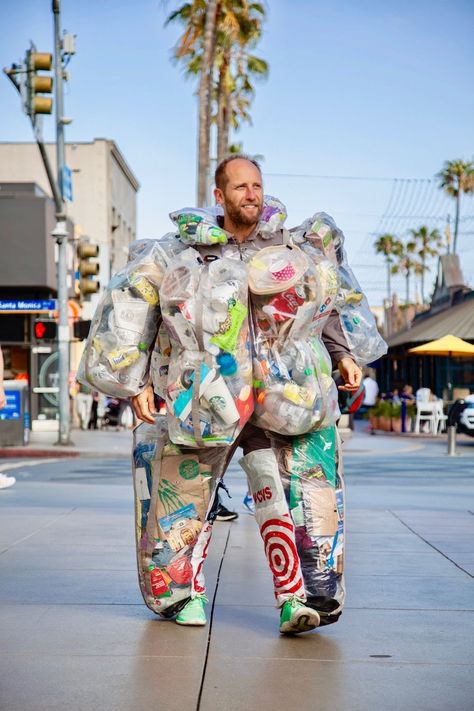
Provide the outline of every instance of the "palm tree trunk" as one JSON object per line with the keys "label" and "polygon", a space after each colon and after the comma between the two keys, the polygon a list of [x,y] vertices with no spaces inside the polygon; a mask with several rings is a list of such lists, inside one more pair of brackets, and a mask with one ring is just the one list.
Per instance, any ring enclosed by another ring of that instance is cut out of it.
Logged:
{"label": "palm tree trunk", "polygon": [[223,137],[224,151],[225,156],[224,157],[228,155],[229,149],[229,139],[232,107],[231,109],[231,95],[227,93],[225,97],[226,101],[225,109],[224,114]]}
{"label": "palm tree trunk", "polygon": [[423,258],[422,263],[421,276],[420,280],[421,288],[421,301],[423,305],[424,303],[424,283],[425,265],[425,261]]}
{"label": "palm tree trunk", "polygon": [[209,0],[206,12],[205,28],[204,33],[203,56],[199,87],[199,130],[198,157],[198,180],[197,201],[199,207],[206,203],[206,198],[210,161],[210,138],[211,116],[211,101],[212,81],[215,53],[215,40],[218,6],[218,0]]}
{"label": "palm tree trunk", "polygon": [[388,302],[391,303],[391,261],[387,259],[387,292]]}
{"label": "palm tree trunk", "polygon": [[227,63],[223,61],[219,71],[219,76],[217,96],[217,165],[224,159],[227,152],[227,146],[225,134],[225,125],[226,101],[225,80],[227,68]]}
{"label": "palm tree trunk", "polygon": [[453,254],[456,254],[456,250],[459,224],[460,210],[461,185],[459,187],[458,192],[456,196],[456,202],[455,223],[454,227],[453,248]]}

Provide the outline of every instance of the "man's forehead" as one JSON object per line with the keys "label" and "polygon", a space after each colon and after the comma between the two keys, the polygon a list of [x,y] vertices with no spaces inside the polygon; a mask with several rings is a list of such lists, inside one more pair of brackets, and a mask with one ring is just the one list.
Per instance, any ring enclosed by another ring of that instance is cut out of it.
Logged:
{"label": "man's forehead", "polygon": [[237,159],[228,163],[226,167],[226,173],[228,181],[232,183],[237,183],[251,181],[255,181],[262,182],[261,174],[258,168],[252,163],[244,159]]}

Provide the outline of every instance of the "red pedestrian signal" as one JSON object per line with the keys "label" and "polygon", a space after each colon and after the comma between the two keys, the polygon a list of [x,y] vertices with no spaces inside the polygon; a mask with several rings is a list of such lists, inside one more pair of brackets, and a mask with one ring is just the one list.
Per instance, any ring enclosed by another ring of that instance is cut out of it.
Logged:
{"label": "red pedestrian signal", "polygon": [[36,320],[34,324],[34,336],[37,341],[56,340],[57,336],[57,322],[50,320]]}

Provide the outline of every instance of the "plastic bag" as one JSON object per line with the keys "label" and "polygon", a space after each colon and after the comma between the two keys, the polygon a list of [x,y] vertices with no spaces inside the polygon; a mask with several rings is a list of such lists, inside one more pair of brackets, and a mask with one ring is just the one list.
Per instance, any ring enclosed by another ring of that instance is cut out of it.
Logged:
{"label": "plastic bag", "polygon": [[[339,414],[336,391],[331,375],[331,365],[329,357],[319,338],[336,294],[337,284],[333,267],[323,257],[319,263],[313,263],[298,246],[267,247],[257,253],[249,262],[249,286],[251,294],[254,337],[254,384],[256,401],[254,421],[261,427],[290,435],[301,434],[335,422]],[[319,276],[323,267],[333,271],[332,289],[328,289],[329,279],[325,283]]]}
{"label": "plastic bag", "polygon": [[168,269],[160,289],[163,323],[170,337],[171,355],[168,368],[165,399],[167,405],[170,436],[173,442],[189,447],[224,446],[232,442],[250,416],[253,406],[251,359],[248,348],[248,292],[246,267],[239,260],[222,258],[203,265],[196,250],[189,247]]}
{"label": "plastic bag", "polygon": [[111,279],[95,313],[88,338],[86,342],[77,377],[78,381],[110,396],[122,398],[133,396],[143,388],[147,380],[149,356],[154,344],[159,316],[159,289],[167,263],[167,256],[157,241],[140,244],[131,261]]}
{"label": "plastic bag", "polygon": [[367,300],[357,280],[348,264],[344,248],[344,235],[330,216],[325,213],[319,212],[306,220],[298,227],[290,232],[296,243],[303,242],[307,245],[301,247],[313,257],[318,254],[327,257],[337,268],[339,285],[337,297],[334,303],[334,307],[339,312],[341,325],[352,354],[357,363],[361,366],[376,360],[387,352],[387,345],[379,333],[374,316],[371,311]]}

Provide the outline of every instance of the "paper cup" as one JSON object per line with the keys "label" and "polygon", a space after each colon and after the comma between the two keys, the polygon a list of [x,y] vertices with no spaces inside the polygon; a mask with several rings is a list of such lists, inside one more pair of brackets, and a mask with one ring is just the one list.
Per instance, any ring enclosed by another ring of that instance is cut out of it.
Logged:
{"label": "paper cup", "polygon": [[240,415],[235,404],[233,397],[221,375],[218,378],[209,384],[203,394],[211,409],[214,412],[222,419],[224,423],[230,425],[236,422],[240,419]]}
{"label": "paper cup", "polygon": [[296,274],[296,270],[294,266],[291,262],[281,259],[272,264],[269,270],[272,279],[276,281],[281,282],[287,281],[293,278]]}

